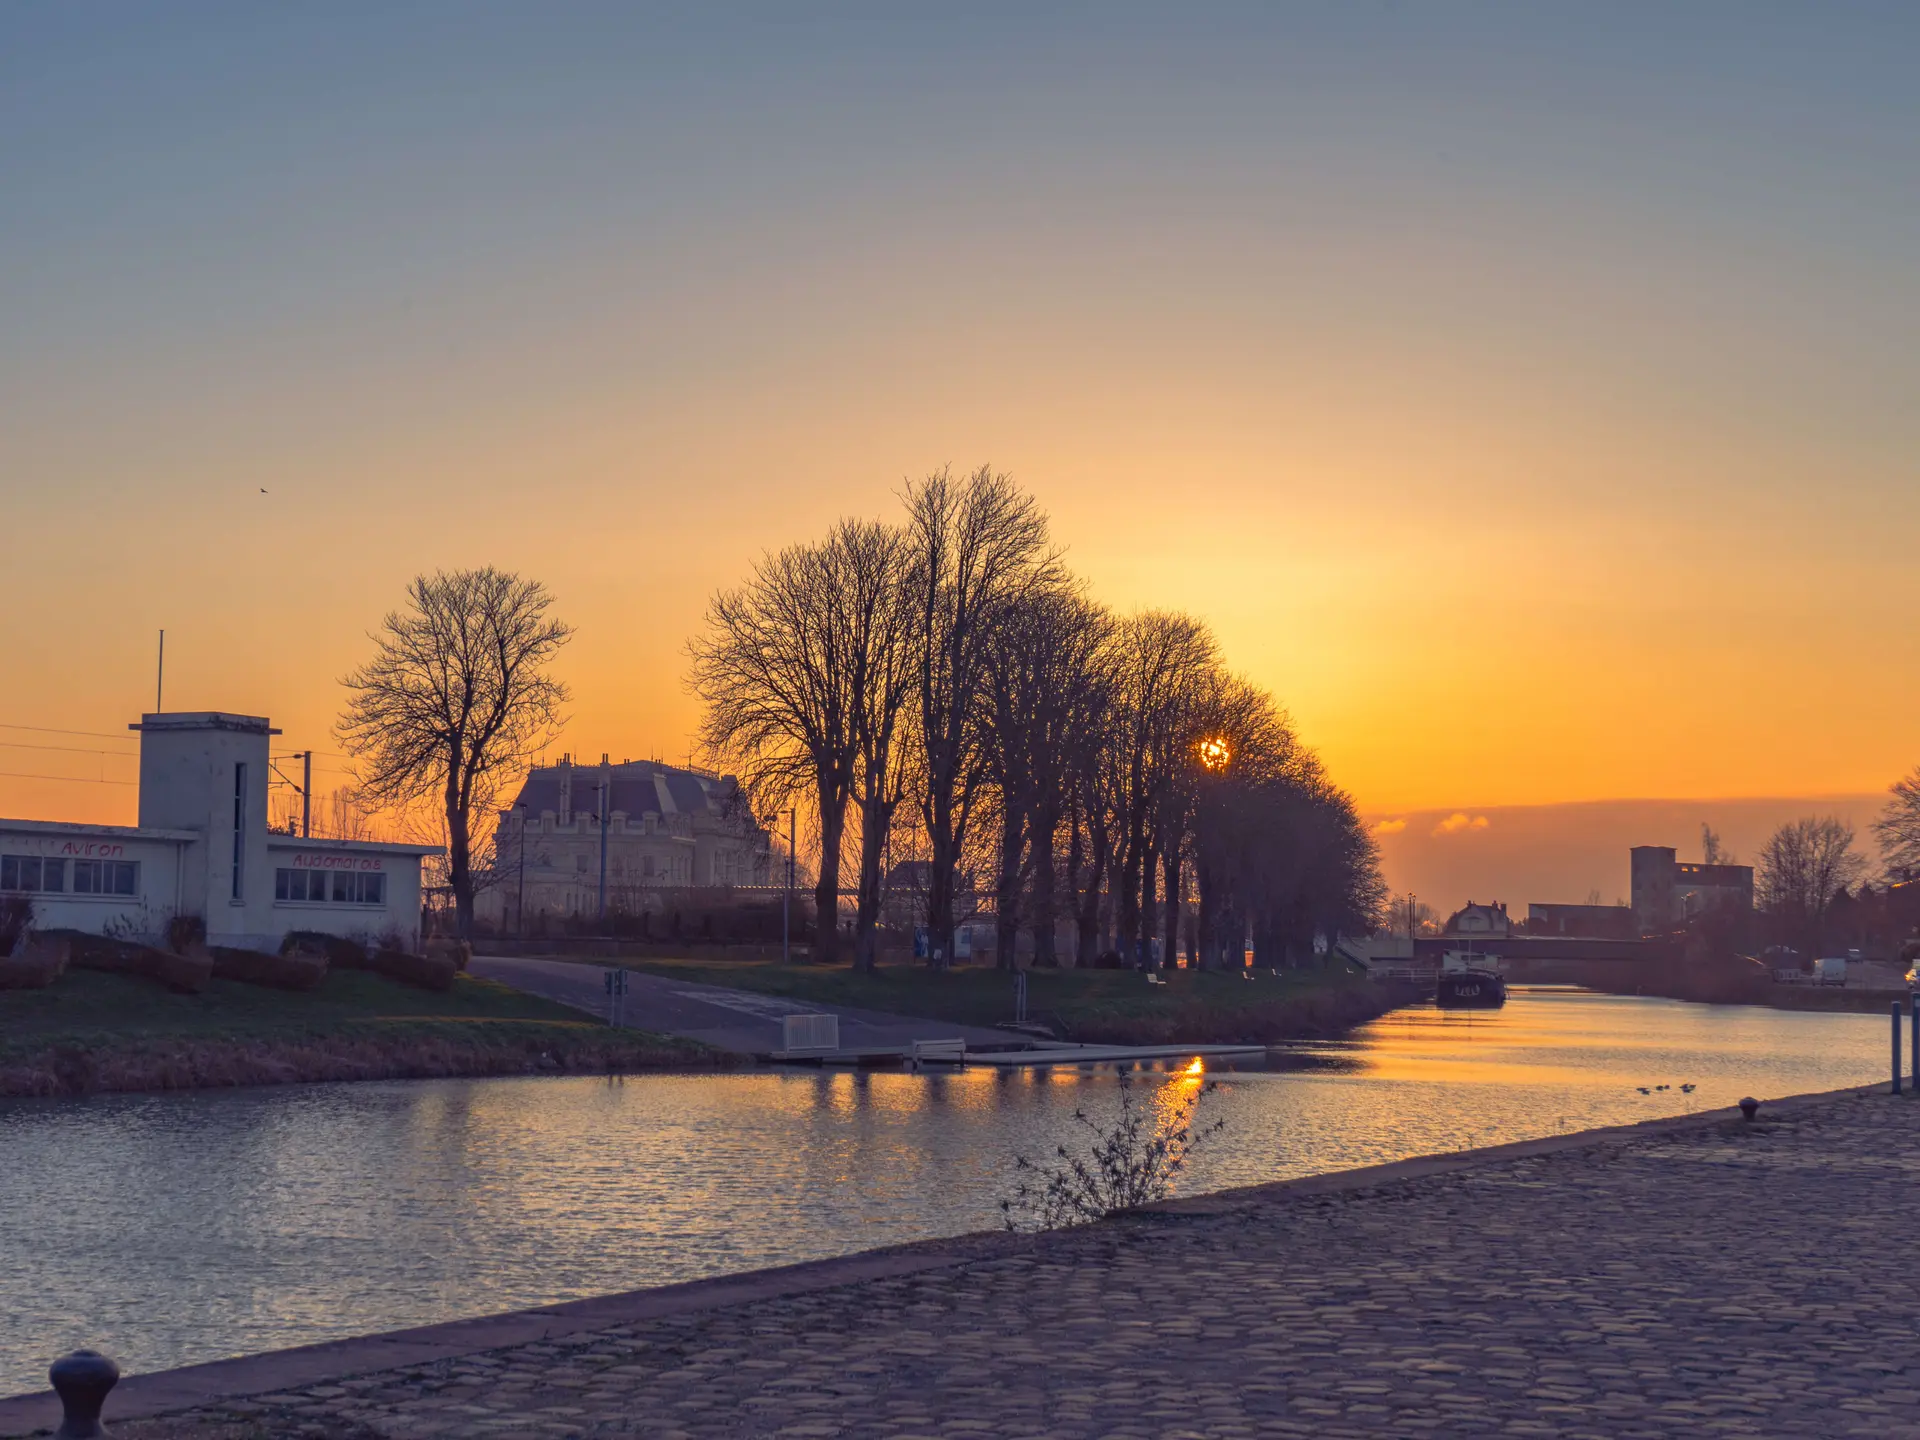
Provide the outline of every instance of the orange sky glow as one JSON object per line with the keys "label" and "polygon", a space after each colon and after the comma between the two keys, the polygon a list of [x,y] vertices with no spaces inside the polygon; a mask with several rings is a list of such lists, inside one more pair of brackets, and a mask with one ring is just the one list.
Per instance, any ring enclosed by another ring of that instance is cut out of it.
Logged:
{"label": "orange sky glow", "polygon": [[[167,629],[167,707],[270,714],[288,748],[331,752],[342,676],[416,571],[491,563],[546,580],[579,635],[560,668],[576,693],[565,749],[684,759],[694,715],[682,650],[712,589],[842,514],[889,516],[904,477],[990,461],[1032,489],[1093,592],[1114,607],[1173,606],[1209,620],[1233,666],[1275,694],[1370,815],[1661,797],[1872,796],[1920,760],[1920,484],[1914,188],[1879,183],[1915,159],[1910,88],[1787,34],[1742,37],[1709,74],[1674,72],[1508,13],[1510,50],[1423,51],[1417,15],[1215,38],[1205,86],[1163,77],[1151,35],[1049,71],[1048,50],[964,39],[990,62],[992,105],[909,34],[848,51],[832,36],[747,35],[740,76],[678,98],[684,123],[649,129],[639,83],[597,64],[592,36],[470,36],[417,70],[363,75],[277,31],[321,20],[248,19],[248,85],[183,47],[170,69],[129,41],[98,74],[85,35],[25,34],[35,84],[1,88],[0,124],[38,122],[43,161],[0,160],[0,221],[16,257],[1,283],[0,418],[10,612],[0,655],[0,814],[126,823],[135,813],[126,723],[153,704],[155,632]],[[885,60],[895,43],[929,68],[921,96],[898,93]],[[399,138],[371,151],[321,117],[348,113]],[[57,122],[117,85],[129,90],[60,142]],[[193,91],[203,106],[142,111],[140,97]],[[272,164],[243,120],[274,114]],[[1810,107],[1784,140],[1780,87]],[[343,759],[323,754],[319,788],[340,782]],[[781,88],[751,90],[777,51]]]}

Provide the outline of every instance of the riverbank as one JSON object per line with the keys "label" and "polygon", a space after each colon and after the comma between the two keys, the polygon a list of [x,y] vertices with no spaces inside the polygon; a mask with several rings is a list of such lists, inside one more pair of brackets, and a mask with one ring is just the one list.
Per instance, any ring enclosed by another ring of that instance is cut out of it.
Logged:
{"label": "riverbank", "polygon": [[[1413,988],[1375,983],[1341,968],[1236,974],[1179,970],[1164,972],[1164,984],[1149,984],[1142,973],[1128,970],[1038,969],[1027,971],[1027,1018],[1062,1040],[1096,1044],[1268,1044],[1284,1040],[1337,1037],[1417,998]],[[935,970],[916,962],[884,964],[869,975],[846,965],[782,964],[776,961],[689,956],[636,958],[625,962],[628,968],[672,979],[742,990],[811,1004],[848,1007],[983,1028],[1014,1020],[1014,975],[982,966]]]}
{"label": "riverbank", "polygon": [[313,992],[287,992],[216,978],[201,995],[175,994],[139,977],[71,969],[45,990],[0,991],[0,1096],[49,1096],[346,1080],[711,1068],[736,1059],[697,1042],[639,1031],[613,1029],[571,1008],[464,974],[447,993],[415,989],[366,971],[332,971]]}
{"label": "riverbank", "polygon": [[[1198,1197],[1075,1230],[1036,1236],[981,1235],[138,1376],[117,1391],[107,1416],[124,1440],[324,1434],[342,1440],[515,1433],[598,1437],[633,1433],[634,1417],[687,1438],[776,1432],[876,1440],[932,1431],[956,1416],[987,1434],[1384,1435],[1489,1433],[1677,1437],[1701,1433],[1911,1436],[1920,1372],[1907,1339],[1920,1319],[1920,1299],[1879,1241],[1904,1203],[1906,1167],[1920,1151],[1920,1102],[1853,1091],[1768,1104],[1751,1124],[1725,1110]],[[56,1417],[46,1396],[0,1401],[0,1434],[21,1434]]]}

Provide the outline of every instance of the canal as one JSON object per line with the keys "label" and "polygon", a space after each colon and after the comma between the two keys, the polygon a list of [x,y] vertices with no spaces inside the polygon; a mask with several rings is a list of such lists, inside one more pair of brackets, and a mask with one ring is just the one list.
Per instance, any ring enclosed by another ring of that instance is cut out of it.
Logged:
{"label": "canal", "polygon": [[[0,1396],[44,1387],[45,1360],[79,1344],[97,1345],[134,1372],[802,1260],[995,1226],[1016,1153],[1043,1156],[1072,1135],[1075,1107],[1097,1114],[1117,1103],[1113,1071],[858,1073],[793,1070],[723,1075],[375,1082],[57,1101],[0,1101]],[[1885,1075],[1886,1019],[1523,989],[1498,1013],[1396,1012],[1343,1041],[1291,1046],[1263,1070],[1220,1071],[1206,1110],[1228,1128],[1182,1186],[1190,1193],[1728,1105],[1742,1095],[1777,1096],[1869,1082]]]}

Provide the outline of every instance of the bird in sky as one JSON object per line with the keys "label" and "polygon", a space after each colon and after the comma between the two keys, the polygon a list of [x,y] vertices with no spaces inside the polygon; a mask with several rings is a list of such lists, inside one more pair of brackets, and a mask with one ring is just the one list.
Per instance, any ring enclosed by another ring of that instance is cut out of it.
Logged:
{"label": "bird in sky", "polygon": [[265,487],[261,487],[259,492],[263,495],[269,493]]}

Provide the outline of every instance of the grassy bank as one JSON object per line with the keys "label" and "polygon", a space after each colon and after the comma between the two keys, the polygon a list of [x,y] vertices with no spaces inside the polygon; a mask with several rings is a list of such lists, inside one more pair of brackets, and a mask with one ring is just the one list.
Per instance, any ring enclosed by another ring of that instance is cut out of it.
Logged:
{"label": "grassy bank", "polygon": [[[1259,972],[1253,978],[1189,971],[1168,971],[1165,985],[1149,985],[1140,973],[1114,970],[1052,969],[1028,971],[1028,1017],[1051,1025],[1061,1039],[1097,1043],[1257,1043],[1336,1035],[1411,1000],[1410,994],[1338,970]],[[628,968],[700,983],[727,986],[813,1003],[853,1006],[970,1025],[991,1026],[1013,1019],[1013,976],[999,970],[967,967],[938,972],[918,963],[885,964],[870,976],[845,965],[782,965],[776,962],[690,957],[628,960]]]}
{"label": "grassy bank", "polygon": [[45,990],[0,991],[0,1095],[52,1095],[133,1090],[198,1088],[305,1081],[711,1067],[731,1058],[697,1043],[630,1030],[614,1030],[570,1008],[487,981],[461,975],[447,994],[413,989],[369,972],[334,970],[314,993],[291,993],[216,979],[202,995],[173,994],[136,977],[71,969]]}

